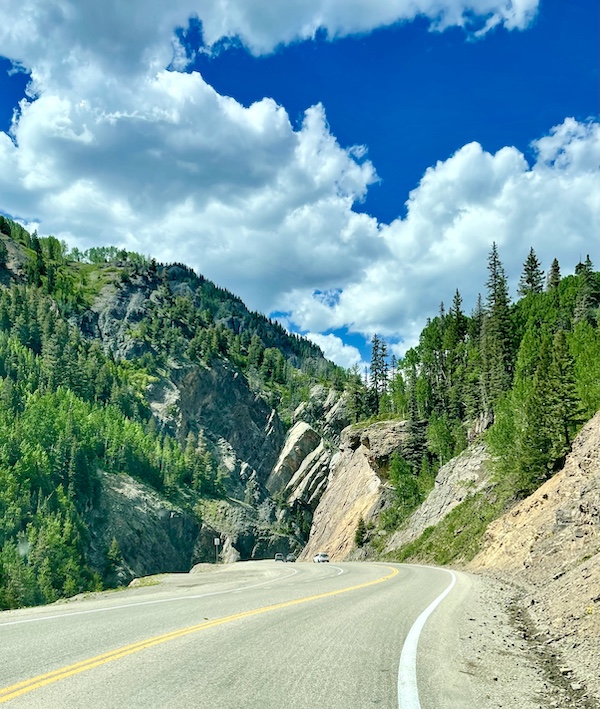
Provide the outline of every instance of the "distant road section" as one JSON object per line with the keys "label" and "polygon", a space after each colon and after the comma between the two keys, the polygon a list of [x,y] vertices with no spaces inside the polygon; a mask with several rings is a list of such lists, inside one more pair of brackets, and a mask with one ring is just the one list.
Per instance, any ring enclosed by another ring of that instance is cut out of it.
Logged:
{"label": "distant road section", "polygon": [[[452,636],[443,600],[427,620],[421,614],[447,591],[455,581],[446,570],[423,567],[366,563],[312,564],[266,561],[238,563],[199,573],[163,576],[159,583],[38,608],[0,613],[0,704],[19,708],[84,709],[187,709],[361,709],[365,707],[418,709],[470,707],[468,677],[452,677],[452,692],[462,704],[443,697],[452,662],[441,669],[438,657],[445,638]],[[404,646],[414,655],[416,692],[404,699],[397,669]],[[469,577],[459,573],[457,585],[467,590]],[[420,627],[414,624],[421,615]]]}

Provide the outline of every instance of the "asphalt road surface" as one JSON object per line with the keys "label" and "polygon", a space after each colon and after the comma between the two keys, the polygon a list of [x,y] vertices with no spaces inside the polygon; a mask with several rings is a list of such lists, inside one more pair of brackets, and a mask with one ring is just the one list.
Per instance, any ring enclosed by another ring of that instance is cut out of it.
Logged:
{"label": "asphalt road surface", "polygon": [[454,667],[456,632],[452,625],[453,610],[469,596],[469,576],[427,567],[371,563],[292,564],[264,561],[238,563],[195,574],[175,574],[162,577],[160,584],[99,594],[50,606],[0,613],[0,703],[18,709],[169,709],[370,709],[467,709],[478,705],[466,676]]}

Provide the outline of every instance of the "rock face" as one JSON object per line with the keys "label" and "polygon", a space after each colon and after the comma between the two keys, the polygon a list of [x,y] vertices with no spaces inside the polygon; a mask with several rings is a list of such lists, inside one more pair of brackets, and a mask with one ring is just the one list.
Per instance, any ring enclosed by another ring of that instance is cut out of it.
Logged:
{"label": "rock face", "polygon": [[473,569],[499,572],[512,575],[529,588],[528,608],[539,630],[547,633],[554,648],[559,650],[576,674],[589,679],[588,687],[600,701],[600,554],[600,411],[582,430],[576,439],[563,469],[531,495],[489,526],[484,541],[484,548],[471,564]]}
{"label": "rock face", "polygon": [[303,421],[308,424],[327,440],[337,445],[339,443],[342,430],[350,424],[351,420],[347,404],[347,395],[334,389],[329,390],[321,385],[316,385],[311,388],[308,401],[301,403],[295,411],[293,417],[293,422]]}
{"label": "rock face", "polygon": [[318,445],[311,453],[307,455],[298,469],[285,488],[287,501],[291,508],[300,507],[314,512],[327,486],[332,458],[332,454],[322,439]]}
{"label": "rock face", "polygon": [[191,566],[194,546],[198,535],[199,527],[194,517],[162,499],[152,488],[127,475],[99,472],[101,483],[99,501],[89,513],[87,519],[91,534],[91,564],[98,569],[102,569],[106,562],[106,552],[114,537],[117,541],[124,561],[115,570],[117,583],[126,583],[135,577],[167,572],[187,572]]}
{"label": "rock face", "polygon": [[[172,364],[171,371],[150,387],[148,398],[153,415],[168,432],[184,440],[189,431],[196,433],[202,431],[233,477],[233,485],[241,486],[253,473],[260,484],[264,483],[276,461],[285,437],[285,432],[276,412],[248,387],[247,380],[225,361],[214,359],[211,366]],[[135,275],[129,282],[105,285],[81,323],[81,329],[86,334],[100,339],[105,350],[111,352],[117,359],[128,359],[138,357],[148,350],[146,343],[135,336],[136,328],[147,315],[161,281],[156,275]],[[188,295],[192,292],[186,282],[177,282],[177,278],[185,276],[185,272],[172,265],[168,270],[170,288],[178,295]]]}
{"label": "rock face", "polygon": [[378,473],[386,473],[392,453],[401,450],[407,435],[406,422],[388,421],[361,427],[348,427],[342,432],[339,453],[332,458],[327,484],[314,514],[309,540],[302,554],[301,559],[310,559],[318,551],[327,552],[333,560],[345,559],[353,550],[356,527],[361,517],[367,522],[376,515],[381,508],[385,495],[385,487]]}
{"label": "rock face", "polygon": [[255,470],[259,484],[265,483],[277,459],[285,438],[285,433],[278,414],[248,388],[247,380],[226,363],[215,359],[210,368],[204,368],[196,365],[172,371],[172,379],[179,392],[178,406],[181,419],[180,425],[184,436],[190,430],[196,431],[203,430],[208,438],[228,451],[233,459],[231,463],[233,469],[246,478]]}
{"label": "rock face", "polygon": [[480,443],[462,453],[440,468],[436,477],[435,485],[425,501],[411,514],[403,528],[392,535],[385,549],[386,552],[402,547],[419,537],[426,528],[437,524],[453,509],[467,497],[476,493],[490,483],[487,465],[489,458],[484,444]]}
{"label": "rock face", "polygon": [[147,346],[133,335],[135,328],[148,313],[147,307],[150,295],[156,283],[147,276],[136,276],[132,281],[117,287],[113,284],[106,285],[96,299],[90,311],[86,313],[81,324],[82,331],[91,336],[100,338],[106,351],[110,351],[116,358],[129,359],[140,356],[147,350]]}
{"label": "rock face", "polygon": [[321,443],[321,438],[307,423],[300,421],[293,426],[290,430],[277,461],[266,482],[266,487],[270,494],[274,494],[285,488],[306,459]]}

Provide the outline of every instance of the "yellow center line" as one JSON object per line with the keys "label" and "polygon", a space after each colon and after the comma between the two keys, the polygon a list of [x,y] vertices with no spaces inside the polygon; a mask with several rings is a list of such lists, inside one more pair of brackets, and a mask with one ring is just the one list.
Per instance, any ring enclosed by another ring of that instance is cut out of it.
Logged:
{"label": "yellow center line", "polygon": [[276,610],[357,590],[381,583],[398,574],[398,570],[392,567],[386,567],[392,571],[385,576],[372,581],[338,590],[332,591],[275,604],[252,610],[246,611],[181,629],[143,640],[96,656],[0,689],[0,704],[9,701],[32,691],[66,678],[141,651],[197,632],[242,619]]}

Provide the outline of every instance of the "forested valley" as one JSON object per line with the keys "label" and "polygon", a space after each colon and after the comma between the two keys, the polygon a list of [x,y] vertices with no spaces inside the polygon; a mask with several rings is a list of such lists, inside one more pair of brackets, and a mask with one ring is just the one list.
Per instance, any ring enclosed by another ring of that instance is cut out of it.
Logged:
{"label": "forested valley", "polygon": [[[316,379],[344,381],[345,373],[324,359],[320,350],[307,340],[291,335],[262,315],[249,312],[239,299],[179,264],[170,269],[177,275],[169,281],[166,267],[140,255],[111,247],[68,252],[66,245],[53,237],[41,238],[0,215],[0,609],[51,602],[59,598],[110,585],[121,554],[116,539],[106,549],[104,566],[92,568],[88,560],[89,534],[86,514],[94,507],[98,493],[98,471],[125,472],[193,511],[201,498],[224,499],[229,493],[227,475],[199,432],[182,435],[157,424],[147,402],[147,388],[171,367],[187,362],[207,366],[216,358],[226,359],[249,378],[263,399],[280,409],[284,418],[301,400]],[[149,311],[127,335],[139,356],[124,357],[112,352],[111,345],[86,332],[86,313],[102,288],[127,284],[133,278],[142,279],[154,294]],[[184,296],[175,293],[175,285],[186,285]],[[231,325],[235,319],[238,332],[234,334]]]}
{"label": "forested valley", "polygon": [[[424,327],[417,344],[397,360],[383,337],[373,336],[370,369],[346,371],[326,360],[318,347],[262,315],[248,311],[240,299],[181,264],[160,264],[144,256],[112,247],[72,250],[53,237],[41,238],[0,215],[0,609],[41,603],[113,585],[121,553],[116,539],[106,544],[102,564],[91,563],[89,516],[99,493],[99,471],[129,474],[198,516],[201,500],[241,499],[246,506],[287,506],[284,499],[271,500],[256,476],[248,478],[245,490],[235,486],[215,446],[199,431],[166,425],[153,414],[147,392],[171,371],[195,366],[205,371],[221,361],[242,377],[260,401],[276,410],[284,428],[292,425],[298,405],[309,400],[314,384],[343,394],[349,418],[354,424],[389,419],[408,420],[409,437],[401,452],[393,455],[383,477],[394,492],[393,503],[382,511],[377,524],[384,535],[396,530],[428,494],[438,469],[482,435],[494,457],[496,484],[491,496],[474,495],[463,514],[473,540],[512,502],[529,494],[560,467],[578,430],[600,407],[600,275],[588,257],[564,278],[556,259],[545,274],[532,248],[525,259],[516,301],[511,300],[507,279],[496,244],[489,253],[487,281],[475,309],[466,315],[459,290]],[[130,286],[150,293],[139,317],[132,319],[124,334],[102,340],[91,323],[91,308],[107,289],[124,291]],[[358,547],[372,540],[372,552],[377,554],[377,535],[359,522],[356,539]],[[310,525],[301,529],[288,514],[289,525],[278,530],[305,541]]]}

